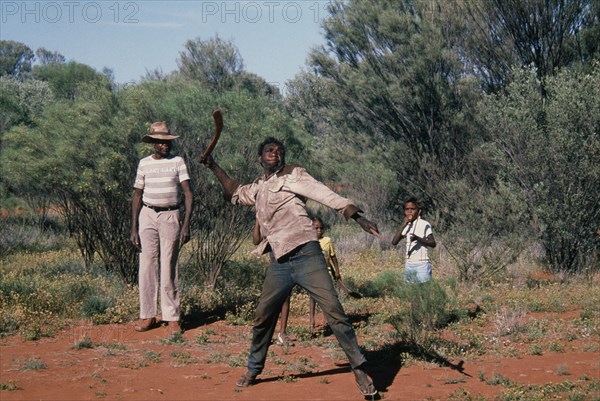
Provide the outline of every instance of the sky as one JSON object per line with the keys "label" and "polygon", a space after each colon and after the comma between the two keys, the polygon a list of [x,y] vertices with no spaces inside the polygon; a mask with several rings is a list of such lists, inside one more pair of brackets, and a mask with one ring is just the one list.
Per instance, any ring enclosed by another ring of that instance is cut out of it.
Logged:
{"label": "sky", "polygon": [[206,40],[217,36],[231,42],[237,47],[244,62],[245,70],[259,75],[285,93],[286,82],[306,67],[307,57],[311,49],[324,44],[321,23],[327,16],[328,0],[279,0],[249,1],[227,0],[210,1],[200,0],[175,1],[157,0],[119,1],[110,0],[82,1],[59,0],[55,1],[12,1],[0,0],[0,39],[17,41],[25,44],[34,51],[41,47],[60,53],[69,61],[74,61],[88,65],[101,72],[104,67],[112,68],[116,83],[125,84],[138,82],[149,71],[159,70],[168,73],[177,69],[177,60],[187,40],[199,38]]}

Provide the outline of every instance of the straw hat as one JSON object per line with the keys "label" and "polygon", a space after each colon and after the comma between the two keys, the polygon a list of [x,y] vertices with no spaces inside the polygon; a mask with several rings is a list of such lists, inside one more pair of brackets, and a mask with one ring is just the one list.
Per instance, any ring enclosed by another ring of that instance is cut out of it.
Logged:
{"label": "straw hat", "polygon": [[171,135],[171,134],[166,121],[160,121],[151,124],[150,128],[149,133],[142,138],[142,142],[147,143],[153,143],[159,140],[173,140],[179,137]]}

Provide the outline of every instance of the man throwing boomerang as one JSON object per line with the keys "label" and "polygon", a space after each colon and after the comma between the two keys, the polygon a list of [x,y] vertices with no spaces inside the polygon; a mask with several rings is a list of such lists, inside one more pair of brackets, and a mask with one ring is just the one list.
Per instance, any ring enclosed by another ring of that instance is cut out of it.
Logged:
{"label": "man throwing boomerang", "polygon": [[325,315],[328,323],[349,360],[357,384],[363,396],[373,396],[378,393],[365,370],[366,360],[358,345],[355,332],[338,298],[330,276],[311,220],[306,210],[305,199],[312,199],[343,214],[346,219],[352,218],[368,233],[379,233],[376,225],[360,215],[361,210],[347,199],[340,196],[310,175],[301,166],[285,164],[285,145],[277,139],[268,137],[258,147],[259,160],[265,172],[251,184],[242,185],[236,180],[230,178],[209,155],[202,155],[200,161],[214,173],[224,188],[225,198],[235,205],[255,206],[261,232],[265,237],[256,250],[261,254],[272,251],[274,257],[265,277],[262,292],[255,313],[252,342],[246,372],[235,384],[241,388],[254,384],[257,376],[263,371],[267,354],[282,305],[296,284],[305,289],[318,304]]}

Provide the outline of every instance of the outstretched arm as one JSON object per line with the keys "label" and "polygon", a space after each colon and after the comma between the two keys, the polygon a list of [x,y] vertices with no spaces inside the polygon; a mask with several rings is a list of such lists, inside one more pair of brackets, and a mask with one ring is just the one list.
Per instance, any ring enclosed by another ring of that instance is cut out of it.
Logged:
{"label": "outstretched arm", "polygon": [[353,219],[360,225],[363,230],[371,234],[375,235],[379,234],[379,231],[377,225],[373,222],[369,220],[362,216],[357,212],[358,213],[354,213],[351,217]]}

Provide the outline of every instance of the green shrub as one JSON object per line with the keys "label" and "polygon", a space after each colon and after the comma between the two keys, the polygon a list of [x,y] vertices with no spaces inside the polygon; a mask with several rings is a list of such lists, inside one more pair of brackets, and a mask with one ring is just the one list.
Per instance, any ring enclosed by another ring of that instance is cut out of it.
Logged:
{"label": "green shrub", "polygon": [[105,314],[109,308],[114,307],[114,301],[98,296],[91,296],[85,300],[82,309],[82,313],[84,317],[93,318],[96,316]]}
{"label": "green shrub", "polygon": [[407,285],[404,281],[402,273],[398,270],[387,270],[379,273],[373,281],[367,283],[361,290],[362,294],[369,297],[379,297],[385,295],[394,296],[398,288]]}
{"label": "green shrub", "polygon": [[92,341],[89,337],[86,337],[72,347],[75,350],[90,349],[94,347],[94,345]]}
{"label": "green shrub", "polygon": [[448,310],[449,298],[446,292],[437,281],[433,280],[425,283],[413,284],[403,283],[397,287],[393,295],[400,300],[401,309],[389,318],[389,322],[393,325],[402,339],[415,344],[421,344],[423,340],[429,338],[433,335],[435,330],[444,326],[450,321],[452,315]]}

